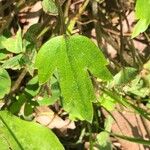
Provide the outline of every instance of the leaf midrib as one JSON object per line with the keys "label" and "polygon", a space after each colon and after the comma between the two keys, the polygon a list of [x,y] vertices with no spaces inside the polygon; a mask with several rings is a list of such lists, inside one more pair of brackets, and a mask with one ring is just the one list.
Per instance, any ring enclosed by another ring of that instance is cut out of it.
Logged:
{"label": "leaf midrib", "polygon": [[[66,41],[67,40],[64,40],[66,49],[65,48],[67,59],[68,57],[68,62],[71,62],[69,63],[70,65],[71,71],[73,75],[74,80],[76,84],[76,86],[78,90],[77,90],[79,94],[80,100],[81,100],[83,96],[81,95],[84,95],[80,92],[82,91],[81,87],[77,84],[78,82],[75,74],[76,70],[75,72],[73,67],[72,63],[73,65],[72,61],[69,60],[72,59],[68,54],[68,49],[69,51],[68,46],[68,45]],[[72,55],[73,58],[76,62],[76,57],[75,59],[74,55]],[[78,68],[80,67],[76,64],[76,65]]]}

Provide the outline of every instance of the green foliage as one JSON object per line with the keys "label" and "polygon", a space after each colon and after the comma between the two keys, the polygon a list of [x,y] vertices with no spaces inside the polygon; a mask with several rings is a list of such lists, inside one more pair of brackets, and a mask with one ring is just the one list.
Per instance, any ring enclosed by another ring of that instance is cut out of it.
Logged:
{"label": "green foliage", "polygon": [[1,49],[0,52],[0,60],[6,59],[8,54],[8,53],[5,49]]}
{"label": "green foliage", "polygon": [[139,19],[139,20],[134,29],[132,34],[132,38],[133,38],[137,36],[141,33],[145,31],[148,27],[150,23],[150,16],[149,18],[150,14],[150,8],[149,10],[150,4],[150,0],[137,0],[135,10],[137,19]]}
{"label": "green foliage", "polygon": [[56,78],[54,77],[52,77],[51,80],[51,97],[47,96],[44,96],[43,99],[39,100],[38,103],[40,106],[44,106],[47,105],[45,106],[49,105],[53,105],[58,99],[59,101],[60,95],[61,97],[59,86],[59,84]]}
{"label": "green foliage", "polygon": [[148,120],[150,120],[150,113],[146,112],[145,111],[145,110],[133,104],[131,103],[133,102],[129,102],[126,98],[124,98],[115,91],[105,90],[104,89],[104,93],[111,97],[113,99],[118,103],[134,111],[138,114],[147,119]]}
{"label": "green foliage", "polygon": [[33,96],[33,97],[37,95],[39,91],[38,78],[38,76],[33,77],[30,81],[29,79],[29,82],[27,84],[25,89],[24,90],[26,94]]}
{"label": "green foliage", "polygon": [[134,38],[139,35],[139,34],[144,32],[148,27],[150,23],[150,22],[149,22],[145,19],[140,19],[136,25],[135,26],[132,34],[132,38]]}
{"label": "green foliage", "polygon": [[3,44],[3,40],[4,42],[7,38],[1,35],[0,38],[0,49],[1,49],[5,48]]}
{"label": "green foliage", "polygon": [[[150,102],[149,98],[150,92],[150,60],[145,64],[142,69],[147,71],[145,75],[140,75],[140,70],[130,67],[123,66],[123,68],[118,73],[114,72],[115,75],[112,82],[104,82],[109,81],[113,78],[106,66],[108,63],[101,51],[91,40],[84,36],[78,35],[69,36],[65,35],[61,36],[57,36],[64,20],[64,25],[66,28],[68,35],[72,32],[81,15],[88,4],[95,8],[105,1],[103,0],[85,1],[77,14],[73,19],[67,14],[71,10],[66,8],[71,4],[63,0],[60,1],[60,5],[59,12],[54,0],[42,0],[42,6],[45,13],[43,16],[53,15],[52,20],[48,19],[52,17],[45,18],[41,17],[39,23],[33,24],[25,33],[19,28],[16,34],[13,37],[9,31],[4,31],[0,38],[0,98],[3,105],[1,109],[6,109],[12,113],[0,110],[0,149],[4,150],[9,149],[13,149],[18,150],[22,149],[41,150],[50,149],[59,150],[64,149],[55,135],[48,129],[33,122],[35,108],[38,106],[49,106],[57,112],[56,104],[62,109],[63,107],[66,112],[62,113],[59,117],[70,117],[70,119],[81,121],[85,120],[91,123],[89,127],[97,127],[87,130],[87,122],[79,122],[79,124],[84,125],[77,143],[83,143],[82,139],[85,135],[90,137],[90,143],[94,142],[92,138],[92,132],[97,130],[99,134],[98,134],[94,144],[98,145],[98,148],[104,150],[112,150],[112,144],[109,138],[110,135],[133,142],[149,145],[150,142],[145,140],[111,133],[111,126],[113,121],[112,117],[108,117],[103,130],[99,125],[100,113],[99,109],[101,106],[108,111],[113,111],[117,103],[118,103],[134,111],[146,119],[150,120],[150,114],[130,100],[124,98],[124,95],[130,96],[131,99],[148,101],[147,106],[148,106]],[[136,37],[147,29],[150,23],[150,9],[150,0],[137,0],[135,10],[138,21],[133,31],[132,38]],[[43,41],[47,40],[50,36],[53,37],[44,44]],[[10,89],[12,83],[12,88],[17,87],[14,91]],[[65,11],[64,18],[62,17],[64,9]],[[12,27],[13,30],[16,31],[16,27]],[[16,115],[24,119],[23,121]],[[138,60],[135,56],[135,61],[139,61]],[[30,122],[24,121],[24,120],[30,120]],[[37,73],[36,69],[38,69],[38,77]],[[89,134],[84,133],[89,131]],[[100,129],[103,131],[99,133]],[[41,45],[40,51],[38,50]],[[112,70],[117,68],[111,68]],[[62,12],[60,12],[62,7]],[[57,20],[57,15],[59,19]]]}
{"label": "green foliage", "polygon": [[23,47],[23,46],[22,42],[23,44],[22,39],[21,28],[20,27],[18,31],[17,32],[17,33],[15,37],[11,37],[3,41],[2,42],[3,48],[6,48],[9,52],[16,53],[16,54],[19,53],[24,52]]}
{"label": "green foliage", "polygon": [[143,68],[150,71],[150,60],[149,60],[144,64]]}
{"label": "green foliage", "polygon": [[62,150],[64,149],[57,138],[52,132],[52,131],[36,123],[24,121],[14,116],[6,111],[0,111],[0,142],[0,147],[4,149],[4,148],[8,149],[23,150],[30,150],[28,149],[35,150],[33,149],[40,150],[47,150],[45,149],[52,150]]}
{"label": "green foliage", "polygon": [[[128,94],[132,94],[134,96],[138,98],[138,97],[143,98],[144,98],[149,95],[150,91],[148,83],[149,83],[149,78],[148,80],[147,78],[148,82],[146,80],[145,82],[143,77],[143,79],[138,75],[137,75],[134,80],[131,81],[131,84],[127,85],[124,87],[124,91]],[[147,77],[144,78],[147,79],[145,78],[149,77],[148,75]],[[146,83],[148,84],[145,84]]]}
{"label": "green foliage", "polygon": [[10,90],[11,86],[11,80],[9,76],[9,75],[5,69],[1,68],[0,69],[0,99],[1,99],[6,95],[4,94],[8,94]]}
{"label": "green foliage", "polygon": [[43,9],[46,13],[50,13],[55,15],[58,14],[58,9],[54,1],[52,0],[43,0],[42,3]]}
{"label": "green foliage", "polygon": [[126,84],[133,79],[134,79],[137,74],[137,69],[129,67],[125,67],[127,68],[124,68],[118,73],[114,76],[114,79],[112,83],[114,85],[121,85]]}
{"label": "green foliage", "polygon": [[105,131],[100,132],[97,136],[97,140],[99,145],[99,149],[104,150],[112,150],[111,141],[110,143],[109,136],[109,132],[111,132],[111,127],[113,122],[113,118],[110,116],[108,116],[107,120],[105,122],[105,128],[104,129]]}
{"label": "green foliage", "polygon": [[58,72],[61,91],[63,98],[62,104],[65,110],[74,118],[78,118],[82,120],[86,120],[90,122],[92,121],[93,115],[92,101],[96,100],[94,92],[88,71],[89,71],[94,75],[104,80],[111,80],[111,75],[105,66],[107,62],[102,54],[95,44],[93,43],[87,38],[83,36],[73,36],[69,37],[59,36],[51,39],[43,45],[39,52],[37,56],[36,62],[36,66],[38,69],[39,82],[42,84],[49,80],[56,68]]}
{"label": "green foliage", "polygon": [[99,98],[100,105],[102,106],[109,111],[115,110],[114,109],[116,104],[116,101],[111,97],[106,94],[103,93]]}
{"label": "green foliage", "polygon": [[41,24],[39,23],[35,24],[34,24],[31,26],[30,27],[25,34],[24,37],[27,41],[33,43],[31,44],[35,44],[37,41],[37,39],[41,31],[42,29],[43,31]]}
{"label": "green foliage", "polygon": [[15,56],[6,60],[0,62],[4,63],[2,65],[2,67],[6,69],[10,69],[15,70],[23,68],[22,67],[22,56],[24,55],[20,54],[19,54]]}
{"label": "green foliage", "polygon": [[13,114],[18,114],[20,112],[22,105],[26,102],[24,101],[28,98],[24,97],[26,96],[22,94],[23,95],[18,95],[19,98],[15,99],[15,102],[12,102],[10,107],[9,105],[9,111]]}

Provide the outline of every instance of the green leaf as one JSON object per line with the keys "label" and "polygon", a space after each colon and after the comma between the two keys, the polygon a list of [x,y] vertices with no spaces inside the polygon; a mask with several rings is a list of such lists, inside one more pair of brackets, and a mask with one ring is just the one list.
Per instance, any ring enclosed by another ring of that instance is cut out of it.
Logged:
{"label": "green leaf", "polygon": [[111,131],[112,124],[113,122],[113,118],[110,116],[109,115],[105,122],[105,130],[108,131],[108,132],[103,131],[101,132],[97,135],[97,139],[99,146],[100,149],[103,150],[111,150],[112,149],[111,144],[110,140],[109,142],[109,131],[110,133]]}
{"label": "green leaf", "polygon": [[9,76],[9,75],[5,69],[0,68],[0,99],[1,99],[6,95],[4,94],[8,94],[10,90],[11,86],[11,80]]}
{"label": "green leaf", "polygon": [[10,69],[14,70],[21,69],[23,65],[22,58],[23,55],[21,54],[18,55],[13,57],[8,59],[9,60],[1,61],[3,63],[2,67],[6,69]]}
{"label": "green leaf", "polygon": [[105,121],[105,126],[104,124],[105,130],[106,130],[110,132],[111,130],[112,124],[114,120],[111,116],[110,117],[109,115]]}
{"label": "green leaf", "polygon": [[6,49],[1,49],[0,52],[0,60],[6,59],[7,58],[9,54],[8,51],[4,50]]}
{"label": "green leaf", "polygon": [[150,23],[150,22],[145,19],[140,19],[136,25],[135,25],[132,35],[131,39],[132,38],[134,38],[139,35],[139,34],[144,32],[148,27]]}
{"label": "green leaf", "polygon": [[22,39],[21,28],[18,29],[20,30],[18,30],[16,35],[14,39],[14,37],[11,37],[7,39],[4,41],[2,41],[2,43],[3,47],[7,49],[9,52],[16,53],[16,54],[19,53],[24,52],[22,45]]}
{"label": "green leaf", "polygon": [[[60,99],[61,94],[60,93],[60,89],[59,84],[56,78],[52,76],[51,81],[51,97],[48,96],[50,95],[46,95],[40,100],[38,100],[38,104],[41,106],[45,106],[46,104],[46,106],[51,105],[53,105],[56,101]],[[58,75],[56,73],[53,74]],[[48,84],[47,85],[48,87]]]}
{"label": "green leaf", "polygon": [[149,20],[150,18],[149,19],[150,13],[150,9],[149,11],[150,4],[150,0],[137,0],[135,9],[136,13],[135,11],[137,19],[145,19]]}
{"label": "green leaf", "polygon": [[98,144],[98,146],[100,150],[112,150],[112,148],[111,144],[108,140],[109,138],[109,134],[107,132],[103,131],[99,134],[98,134],[97,138],[99,146]]}
{"label": "green leaf", "polygon": [[50,13],[55,15],[58,14],[58,9],[55,3],[55,1],[51,0],[43,0],[42,3],[43,10],[47,13]]}
{"label": "green leaf", "polygon": [[4,41],[8,38],[4,37],[6,36],[0,35],[0,49],[4,49],[5,48],[2,43]]}
{"label": "green leaf", "polygon": [[40,33],[42,29],[42,27],[40,23],[37,23],[30,26],[30,27],[25,34],[24,37],[26,40],[32,43],[36,43],[37,42],[37,38]]}
{"label": "green leaf", "polygon": [[7,144],[7,141],[4,137],[0,135],[0,144],[1,150],[9,150],[10,149],[9,144],[8,142]]}
{"label": "green leaf", "polygon": [[136,37],[137,36],[141,33],[145,31],[148,27],[150,23],[150,16],[149,18],[150,14],[150,8],[149,10],[150,6],[150,0],[137,0],[135,9],[135,13],[138,20],[139,18],[139,20],[134,29],[132,34],[132,38]]}
{"label": "green leaf", "polygon": [[33,97],[37,95],[40,89],[38,83],[38,76],[36,76],[32,78],[27,84],[25,89],[25,93],[28,95],[32,96]]}
{"label": "green leaf", "polygon": [[33,116],[33,113],[36,107],[37,106],[39,106],[36,104],[39,104],[35,101],[33,101],[28,99],[24,106],[24,112],[23,116],[25,117],[29,116]]}
{"label": "green leaf", "polygon": [[38,104],[41,106],[45,106],[52,105],[58,100],[58,98],[54,96],[50,97],[48,97],[44,98],[46,97],[42,98],[44,99],[38,100]]}
{"label": "green leaf", "polygon": [[149,86],[150,78],[149,74],[145,76],[142,76],[142,79],[141,76],[142,75],[137,75],[134,80],[132,80],[130,84],[124,87],[124,91],[129,94],[131,94],[139,97],[144,98],[147,96],[149,96],[150,91]]}
{"label": "green leaf", "polygon": [[42,84],[49,80],[55,70],[58,72],[62,98],[63,96],[62,104],[65,110],[70,113],[71,116],[82,120],[86,120],[90,122],[92,121],[93,115],[92,101],[96,99],[90,78],[89,71],[94,75],[104,80],[110,80],[112,77],[110,73],[105,66],[108,64],[102,53],[94,43],[86,37],[78,35],[67,37],[59,36],[51,39],[43,45],[38,54],[36,60],[36,66],[38,69],[39,82]]}
{"label": "green leaf", "polygon": [[25,48],[26,48],[26,52],[24,54],[22,58],[22,60],[31,76],[35,75],[34,74],[34,68],[35,70],[34,65],[37,53],[35,46],[35,45],[25,40],[24,41],[24,45],[26,45]]}
{"label": "green leaf", "polygon": [[[0,147],[4,146],[8,148],[8,149],[19,150],[47,150],[45,149],[52,150],[64,150],[63,146],[61,144],[57,138],[52,132],[51,130],[40,125],[36,123],[24,121],[15,116],[11,115],[9,112],[5,111],[0,111],[0,142]],[[3,144],[2,142],[3,140]]]}
{"label": "green leaf", "polygon": [[104,94],[100,96],[99,101],[101,106],[102,106],[109,111],[115,110],[114,109],[116,104],[116,101],[111,97],[105,94]]}
{"label": "green leaf", "polygon": [[137,74],[137,69],[129,67],[127,67],[123,69],[118,73],[114,76],[113,84],[116,85],[126,84],[127,83],[133,79],[134,79]]}

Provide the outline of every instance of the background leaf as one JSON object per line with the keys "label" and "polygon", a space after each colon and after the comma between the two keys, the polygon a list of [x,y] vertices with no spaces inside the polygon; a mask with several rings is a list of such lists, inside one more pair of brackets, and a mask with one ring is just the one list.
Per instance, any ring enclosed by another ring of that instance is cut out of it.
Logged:
{"label": "background leaf", "polygon": [[43,0],[42,2],[43,10],[47,13],[56,14],[54,15],[58,14],[58,9],[55,3],[55,1],[51,0]]}
{"label": "background leaf", "polygon": [[150,14],[150,8],[149,10],[150,6],[150,0],[137,0],[135,9],[135,13],[138,20],[139,19],[138,23],[136,24],[132,34],[132,38],[136,37],[137,36],[141,33],[145,31],[148,27],[150,23],[150,16],[149,18]]}
{"label": "background leaf", "polygon": [[100,150],[112,150],[111,143],[109,140],[109,132],[112,132],[111,131],[111,127],[113,122],[113,118],[111,116],[107,116],[109,117],[105,120],[105,130],[108,131],[108,132],[103,131],[101,132],[97,135],[97,139],[99,146]]}
{"label": "background leaf", "polygon": [[0,111],[0,131],[1,135],[0,137],[0,141],[4,141],[5,138],[5,142],[7,141],[7,143],[4,143],[0,142],[0,147],[4,146],[9,144],[9,146],[11,149],[20,150],[35,150],[33,149],[40,150],[47,150],[45,149],[52,150],[61,150],[65,149],[63,147],[57,138],[52,132],[50,129],[43,127],[40,125],[36,123],[24,121],[10,114],[9,112],[5,111]]}
{"label": "background leaf", "polygon": [[30,27],[25,34],[24,37],[26,40],[32,43],[36,43],[37,42],[37,38],[40,33],[42,30],[42,25],[39,23],[37,23],[30,26]]}
{"label": "background leaf", "polygon": [[116,101],[111,97],[106,94],[102,94],[104,95],[100,95],[99,100],[101,106],[102,106],[109,111],[110,111],[114,110],[116,103]]}
{"label": "background leaf", "polygon": [[17,55],[13,57],[8,59],[9,60],[1,61],[3,63],[2,66],[2,67],[6,69],[10,69],[14,70],[21,69],[23,65],[23,64],[22,60],[23,62],[22,57],[24,55],[20,54],[18,55]]}
{"label": "background leaf", "polygon": [[7,53],[9,52],[4,49],[1,49],[0,52],[0,60],[6,59],[7,58],[9,53]]}
{"label": "background leaf", "polygon": [[5,69],[0,68],[0,99],[2,99],[5,95],[5,94],[9,93],[11,85],[11,80],[9,76],[9,75]]}
{"label": "background leaf", "polygon": [[132,80],[133,79],[134,79],[137,74],[137,69],[129,67],[125,67],[127,68],[124,68],[118,73],[114,76],[114,80],[113,81],[114,85],[118,85],[125,84]]}
{"label": "background leaf", "polygon": [[150,14],[150,10],[148,9],[150,6],[150,0],[137,0],[135,8],[136,14],[137,19],[145,19],[149,20],[150,18],[149,19]]}
{"label": "background leaf", "polygon": [[6,36],[0,35],[0,49],[4,49],[5,48],[2,43],[4,41],[8,38],[4,37]]}
{"label": "background leaf", "polygon": [[132,34],[132,38],[134,38],[139,35],[139,34],[144,32],[148,27],[150,22],[145,19],[140,19],[135,26]]}
{"label": "background leaf", "polygon": [[16,53],[16,54],[19,53],[23,52],[22,41],[21,27],[20,29],[19,27],[19,31],[18,29],[17,33],[15,37],[11,37],[3,41],[2,42],[3,47],[7,49],[9,52]]}

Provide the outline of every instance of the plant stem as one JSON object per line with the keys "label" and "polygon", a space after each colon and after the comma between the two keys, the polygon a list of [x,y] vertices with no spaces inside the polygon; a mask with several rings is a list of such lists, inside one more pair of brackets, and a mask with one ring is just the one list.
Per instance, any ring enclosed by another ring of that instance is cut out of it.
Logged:
{"label": "plant stem", "polygon": [[89,138],[90,146],[90,150],[93,150],[93,145],[92,132],[91,125],[88,123],[87,125],[89,133]]}
{"label": "plant stem", "polygon": [[92,3],[92,9],[93,17],[95,21],[94,23],[96,35],[97,45],[98,43],[99,48],[101,48],[102,38],[102,34],[100,20],[99,22],[100,19],[98,13],[98,2],[94,1]]}
{"label": "plant stem", "polygon": [[26,68],[24,69],[23,69],[17,80],[13,86],[11,90],[11,93],[14,93],[19,87],[21,83],[27,72],[28,72]]}
{"label": "plant stem", "polygon": [[11,101],[10,98],[18,89],[19,88],[22,81],[27,73],[28,72],[26,68],[24,68],[16,81],[12,87],[10,93],[9,94],[5,96],[4,101],[5,99],[5,103],[2,108],[3,109],[7,108]]}
{"label": "plant stem", "polygon": [[84,11],[90,0],[85,0],[81,7],[80,6],[79,11],[76,15],[76,16],[71,19],[67,29],[68,29],[68,32],[71,33],[72,33],[72,31],[76,23]]}
{"label": "plant stem", "polygon": [[81,131],[81,133],[77,142],[75,143],[82,143],[82,141],[85,135],[86,130],[85,126]]}
{"label": "plant stem", "polygon": [[60,30],[60,34],[65,34],[66,30],[65,21],[63,11],[61,5],[60,0],[55,0],[55,2],[58,8],[58,10],[60,21],[60,27],[61,25]]}

